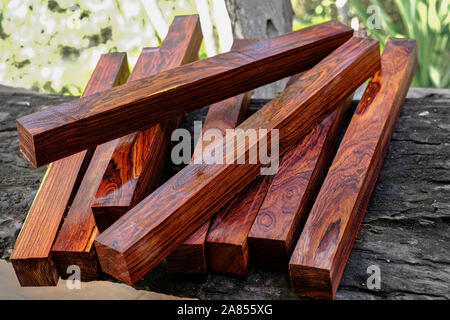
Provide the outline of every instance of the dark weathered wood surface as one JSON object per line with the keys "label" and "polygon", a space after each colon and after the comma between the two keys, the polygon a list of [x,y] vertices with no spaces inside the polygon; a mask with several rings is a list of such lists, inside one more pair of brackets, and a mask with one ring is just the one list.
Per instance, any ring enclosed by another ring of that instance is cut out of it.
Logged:
{"label": "dark weathered wood surface", "polygon": [[266,129],[266,135],[259,134],[257,140],[247,144],[243,138],[235,144],[235,137],[231,136],[226,139],[223,146],[224,154],[221,164],[193,164],[189,165],[146,198],[96,238],[95,244],[99,260],[103,271],[127,283],[134,283],[153,268],[191,234],[257,176],[260,172],[261,162],[240,164],[226,162],[230,157],[228,152],[247,157],[253,151],[266,142],[270,149],[272,129],[279,130],[279,151],[281,155],[328,115],[348,96],[379,68],[380,64],[378,41],[368,39],[352,38],[329,55],[313,68],[303,73],[298,80],[263,108],[245,121],[238,128],[243,130]]}
{"label": "dark weathered wood surface", "polygon": [[[181,121],[181,116],[156,125],[144,130],[120,138],[110,160],[91,206],[97,226],[100,232],[104,230],[160,185],[167,165],[170,160],[171,134],[178,126]],[[148,51],[139,57],[142,61],[137,61],[137,67],[141,68],[140,73],[150,76],[193,61],[197,60],[202,37],[198,15],[175,17],[170,27],[167,35],[159,48],[143,49]]]}
{"label": "dark weathered wood surface", "polygon": [[[448,287],[450,280],[450,204],[450,172],[448,140],[450,133],[450,89],[411,88],[395,128],[388,152],[338,290],[335,299],[450,299]],[[17,117],[74,99],[70,97],[38,94],[18,88],[7,88],[0,86],[0,259],[7,259],[10,255],[17,236],[45,172],[45,167],[34,169],[19,153],[15,121]],[[136,288],[156,291],[174,295],[204,299],[298,299],[291,291],[288,274],[280,272],[273,272],[251,267],[248,276],[239,278],[213,272],[200,276],[177,275],[167,274],[165,262],[136,284]],[[369,290],[366,284],[368,276],[366,269],[371,265],[378,265],[381,271],[381,290]],[[204,120],[207,108],[189,114],[180,126],[191,131],[193,120]],[[249,109],[252,113],[268,102],[254,99]],[[172,166],[171,173],[176,173],[181,166]]]}
{"label": "dark weathered wood surface", "polygon": [[[76,193],[82,178],[91,159],[94,150],[86,150],[50,164],[37,193],[15,245],[15,248],[10,259],[14,267],[17,276],[22,286],[55,286],[60,278],[51,254],[51,249],[68,208]],[[102,55],[83,93],[84,96],[105,90],[125,82],[129,74],[127,58],[126,53],[112,53]]]}
{"label": "dark weathered wood surface", "polygon": [[[205,246],[206,236],[210,226],[210,219],[205,223],[166,258],[168,271],[174,273],[205,273],[207,269],[206,265]],[[210,130],[219,130],[224,137],[227,129],[233,129],[242,122],[246,115],[252,92],[250,91],[214,104],[210,106],[202,130],[202,134]],[[201,160],[206,149],[214,141],[212,139],[208,141],[198,141],[192,157],[193,159],[197,158]],[[243,47],[252,43],[259,41],[255,39],[235,39],[233,45],[232,50],[238,50]]]}
{"label": "dark weathered wood surface", "polygon": [[385,47],[381,60],[381,70],[371,79],[365,92],[346,131],[335,157],[293,252],[289,266],[293,291],[298,294],[312,297],[333,298],[337,290],[355,239],[368,204],[386,153],[392,133],[417,66],[417,41],[410,39],[390,39]]}
{"label": "dark weathered wood surface", "polygon": [[20,118],[17,122],[21,150],[29,161],[35,166],[39,166],[83,150],[178,116],[210,104],[220,101],[263,85],[303,71],[314,65],[352,36],[353,29],[333,21],[324,23],[250,45],[239,51],[230,52],[192,63],[141,80],[133,81],[106,92],[87,97]]}

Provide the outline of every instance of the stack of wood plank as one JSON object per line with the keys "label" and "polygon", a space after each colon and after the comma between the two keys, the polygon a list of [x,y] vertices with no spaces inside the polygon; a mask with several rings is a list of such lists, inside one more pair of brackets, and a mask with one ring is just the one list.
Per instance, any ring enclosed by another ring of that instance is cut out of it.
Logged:
{"label": "stack of wood plank", "polygon": [[[11,259],[21,286],[52,286],[74,266],[79,267],[82,281],[95,280],[100,270],[132,286],[165,258],[168,272],[189,273],[205,273],[208,269],[245,276],[251,265],[289,272],[293,291],[300,295],[324,298],[334,297],[385,155],[391,135],[417,64],[416,41],[411,39],[389,39],[381,58],[378,41],[356,36],[350,27],[331,21],[267,40],[236,40],[230,52],[197,61],[198,51],[202,38],[198,15],[176,17],[160,47],[143,49],[131,75],[125,53],[106,54],[101,57],[81,98],[17,119],[20,150],[35,167],[50,164],[15,245]],[[216,129],[223,133],[230,129],[264,129],[266,133],[249,142],[227,137],[221,145],[199,140],[190,163],[164,183],[166,168],[171,162],[171,136],[185,113],[210,105],[202,131]],[[270,145],[274,131],[278,132],[279,166],[275,174],[261,175],[262,162],[208,162],[203,152],[210,147],[221,148],[224,159],[239,152],[248,158],[258,144]],[[291,77],[284,91],[249,118],[246,113],[253,89],[286,77]],[[348,127],[344,125],[354,91],[369,78],[369,82]]]}

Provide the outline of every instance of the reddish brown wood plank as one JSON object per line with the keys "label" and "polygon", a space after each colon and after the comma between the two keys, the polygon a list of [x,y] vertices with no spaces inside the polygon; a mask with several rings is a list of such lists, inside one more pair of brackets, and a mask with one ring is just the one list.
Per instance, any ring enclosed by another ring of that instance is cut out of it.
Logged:
{"label": "reddish brown wood plank", "polygon": [[[67,268],[72,265],[76,265],[80,267],[82,281],[88,281],[97,279],[98,265],[93,244],[94,239],[98,232],[92,212],[91,208],[91,204],[113,152],[119,141],[119,138],[100,145],[96,148],[94,153],[65,219],[62,225],[52,249],[52,254],[58,271],[62,278],[68,277]],[[146,69],[137,64],[130,77],[130,82],[145,75]],[[146,55],[153,56],[157,51],[150,49],[145,49],[140,55]],[[146,58],[142,58],[137,61],[142,63],[148,60]]]}
{"label": "reddish brown wood plank", "polygon": [[244,275],[248,273],[249,259],[249,254],[247,240],[247,236],[256,215],[265,197],[271,183],[273,176],[259,176],[253,181],[214,217],[206,239],[206,243],[208,262],[212,270],[240,275]]}
{"label": "reddish brown wood plank", "polygon": [[36,167],[88,148],[173,118],[207,105],[220,101],[263,85],[303,71],[311,67],[351,37],[353,33],[352,29],[336,22],[331,21],[250,45],[239,51],[232,51],[166,71],[154,76],[131,82],[105,92],[50,108],[21,118],[17,120],[20,149],[28,160]]}
{"label": "reddish brown wood plank", "polygon": [[[92,204],[92,210],[99,232],[103,231],[137,203],[159,186],[162,181],[165,167],[170,156],[171,138],[172,131],[178,127],[182,117],[179,117],[141,131],[130,134],[120,139],[114,151],[98,189]],[[141,68],[145,66],[145,75],[150,76],[196,60],[198,56],[198,52],[202,38],[198,15],[176,17],[170,27],[169,31],[160,48],[151,55],[143,55],[139,58],[147,60],[137,62]]]}
{"label": "reddish brown wood plank", "polygon": [[[36,195],[20,233],[16,241],[14,249],[10,258],[21,286],[56,286],[59,277],[51,255],[51,249],[67,208],[74,196],[92,156],[93,150],[78,153],[50,164]],[[124,83],[129,75],[129,70],[125,53],[112,53],[102,55],[84,91],[83,96],[108,89],[112,86]]]}
{"label": "reddish brown wood plank", "polygon": [[[254,219],[256,216],[269,188],[273,176],[268,176],[264,178],[260,177],[256,179],[233,199],[228,205],[223,208],[217,216],[213,218],[212,227],[210,228],[206,239],[207,243],[208,261],[212,270],[223,272],[244,275],[248,273],[249,263],[249,248],[247,240],[247,236],[252,226]],[[290,78],[286,86],[287,87],[296,81],[302,75],[300,74]],[[197,235],[198,231],[193,235]]]}
{"label": "reddish brown wood plank", "polygon": [[417,65],[417,48],[416,41],[411,39],[390,39],[385,48],[381,61],[381,69],[371,80],[357,108],[338,150],[313,207],[291,258],[289,267],[293,291],[300,295],[324,298],[333,298],[336,292],[360,225],[388,148],[390,138]]}
{"label": "reddish brown wood plank", "polygon": [[[173,273],[206,273],[205,239],[211,222],[208,220],[193,234],[166,258],[167,268],[168,272]],[[227,129],[233,129],[243,120],[251,97],[251,91],[214,104],[210,106],[203,127],[202,134],[211,129],[215,129],[220,130],[224,136]],[[247,39],[236,39],[233,44],[232,50],[238,50],[249,44],[257,42],[259,40]],[[202,148],[195,147],[193,158],[201,157],[202,153],[212,141],[210,141],[198,141],[197,144],[202,143]]]}
{"label": "reddish brown wood plank", "polygon": [[[134,283],[154,267],[198,228],[216,211],[228,202],[260,173],[261,163],[231,164],[224,162],[224,164],[190,164],[123,216],[96,239],[96,247],[102,270],[127,283]],[[281,94],[241,124],[239,128],[245,130],[258,128],[268,130],[267,136],[263,134],[250,144],[242,142],[230,150],[230,145],[234,145],[235,137],[231,136],[225,140],[223,149],[236,154],[244,153],[248,160],[248,154],[266,141],[270,148],[270,135],[273,129],[279,130],[279,146],[280,154],[284,153],[336,108],[339,104],[365,80],[377,71],[380,65],[378,42],[374,40],[353,38],[341,46],[310,70],[303,73],[301,77]],[[231,157],[225,152],[224,159]]]}
{"label": "reddish brown wood plank", "polygon": [[342,131],[346,112],[352,100],[352,95],[346,100],[337,109],[285,154],[281,161],[279,170],[276,174],[251,228],[248,235],[248,242],[252,264],[271,269],[287,271],[292,250],[299,236],[304,223],[327,172],[335,153],[339,137]]}

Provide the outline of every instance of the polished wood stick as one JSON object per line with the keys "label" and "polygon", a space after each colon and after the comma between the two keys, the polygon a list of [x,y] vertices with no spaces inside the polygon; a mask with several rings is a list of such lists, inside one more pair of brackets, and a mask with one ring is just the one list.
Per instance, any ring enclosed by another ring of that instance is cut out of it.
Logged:
{"label": "polished wood stick", "polygon": [[206,243],[208,262],[211,269],[216,271],[241,275],[247,275],[249,267],[249,253],[247,239],[248,233],[270,186],[273,176],[269,175],[258,177],[253,181],[216,215],[212,221],[211,226],[207,234]]}
{"label": "polished wood stick", "polygon": [[[80,268],[82,281],[96,280],[98,271],[98,265],[93,242],[98,231],[92,211],[91,206],[92,202],[115,149],[116,149],[120,139],[115,139],[97,147],[81,184],[59,233],[53,246],[52,251],[57,268],[62,277],[67,275],[66,269],[71,265],[78,265]],[[152,63],[150,60],[154,57],[159,57],[159,51],[152,49],[144,49],[129,79],[131,81],[142,78],[147,76],[147,72],[153,72],[152,68],[145,67]],[[197,24],[191,24],[191,28],[183,31],[188,39],[197,28]],[[185,45],[184,49],[189,46],[189,43],[182,43]]]}
{"label": "polished wood stick", "polygon": [[[56,286],[59,276],[51,254],[51,249],[67,208],[71,203],[92,156],[93,150],[86,150],[50,164],[42,181],[16,242],[10,259],[19,281],[22,286]],[[106,90],[113,86],[125,83],[129,73],[126,53],[111,53],[102,55],[84,91],[83,96]]]}
{"label": "polished wood stick", "polygon": [[[238,164],[225,162],[221,164],[191,164],[186,167],[123,216],[119,220],[97,237],[95,243],[100,263],[103,271],[127,283],[134,283],[154,267],[205,222],[219,209],[229,201],[260,173],[261,162]],[[249,144],[244,142],[235,145],[235,136],[230,136],[225,140],[223,150],[228,150],[224,154],[224,159],[232,158],[230,153],[248,155],[266,142],[271,149],[271,135],[274,129],[279,130],[279,151],[281,155],[320,122],[341,102],[362,83],[376,72],[380,66],[378,41],[366,39],[352,38],[333,52],[310,70],[303,73],[301,77],[281,94],[237,127],[245,131],[251,129],[267,129],[267,135],[261,130],[256,140]]]}
{"label": "polished wood stick", "polygon": [[323,298],[334,298],[337,290],[361,222],[377,179],[391,136],[417,65],[417,42],[412,39],[389,39],[381,59],[381,70],[371,79],[350,123],[308,218],[302,233],[292,255],[289,266],[292,288],[296,294]]}
{"label": "polished wood stick", "polygon": [[56,106],[21,118],[17,120],[20,149],[28,160],[36,167],[105,142],[174,118],[199,108],[225,99],[308,69],[314,65],[351,37],[353,33],[352,29],[335,21],[330,21],[281,36],[266,40],[250,45],[239,51],[230,52],[172,69],[144,79],[133,81],[108,91]]}
{"label": "polished wood stick", "polygon": [[[172,131],[178,127],[182,117],[178,117],[153,126],[145,130],[133,133],[120,139],[113,153],[91,206],[97,226],[100,232],[104,230],[161,184],[166,165],[170,157],[171,137]],[[146,76],[151,76],[178,66],[195,61],[198,57],[198,53],[202,38],[202,34],[198,15],[175,17],[164,40],[159,49],[154,49],[154,53],[140,56],[147,61],[138,62],[137,66],[145,69]]]}
{"label": "polished wood stick", "polygon": [[[210,224],[210,220],[208,220],[194,233],[166,258],[167,271],[171,273],[205,273],[207,269],[206,265],[205,246],[206,237]],[[225,136],[227,129],[232,129],[242,122],[245,116],[250,100],[252,92],[251,91],[214,104],[210,106],[202,130],[202,135],[211,129],[218,129]],[[201,157],[204,151],[213,141],[198,141],[197,146],[194,150],[193,159]],[[233,45],[232,50],[238,50],[249,44],[259,41],[255,39],[235,39]],[[203,147],[198,147],[201,142]]]}
{"label": "polished wood stick", "polygon": [[[56,240],[52,250],[58,268],[61,274],[71,265],[78,265],[80,268],[82,280],[92,280],[97,278],[98,268],[97,259],[93,242],[98,231],[91,208],[91,204],[97,191],[103,176],[109,164],[114,151],[118,144],[120,139],[115,139],[97,147],[92,159],[69,211]],[[191,51],[190,47],[194,44],[196,48],[199,38],[192,35],[199,33],[198,24],[198,16],[190,17],[175,20],[175,28],[170,30],[179,35],[169,35],[168,42],[179,41],[185,37],[189,40],[187,41],[181,41],[180,46],[175,49],[171,46],[173,51]],[[150,66],[153,63],[152,58],[157,58],[161,64],[160,56],[162,52],[149,49],[142,52],[132,73],[129,80],[132,81],[148,76],[148,73],[154,72]],[[166,51],[165,58],[173,52]],[[166,47],[162,50],[169,50]],[[183,21],[191,23],[182,23]],[[183,27],[180,29],[180,23]]]}
{"label": "polished wood stick", "polygon": [[[273,175],[265,177],[261,176],[255,179],[215,216],[207,234],[206,241],[208,260],[211,269],[221,272],[243,275],[248,274],[249,264],[249,247],[247,237],[256,216],[270,186]],[[301,73],[290,78],[286,87],[295,82],[301,75]]]}
{"label": "polished wood stick", "polygon": [[287,271],[291,254],[307,216],[312,206],[335,153],[340,135],[343,129],[346,112],[352,101],[352,95],[334,111],[284,155],[281,161],[279,170],[275,176],[271,185],[248,234],[248,241],[251,263],[258,266],[275,270]]}

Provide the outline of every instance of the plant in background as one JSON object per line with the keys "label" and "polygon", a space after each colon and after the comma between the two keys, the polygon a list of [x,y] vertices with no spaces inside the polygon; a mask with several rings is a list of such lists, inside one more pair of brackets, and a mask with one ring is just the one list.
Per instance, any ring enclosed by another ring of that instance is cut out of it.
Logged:
{"label": "plant in background", "polygon": [[[366,26],[368,20],[373,13],[367,10],[369,5],[374,5],[378,7],[381,20],[381,29],[373,29],[367,28],[370,35],[380,40],[383,47],[388,37],[405,37],[417,39],[418,45],[418,49],[419,63],[413,83],[414,86],[450,88],[450,44],[449,40],[450,34],[450,6],[448,0],[403,0],[383,1],[383,5],[377,0],[370,0],[362,2],[357,0],[351,0],[351,5],[356,11],[362,23]],[[394,20],[393,16],[387,12],[386,7],[390,4],[394,5],[394,10],[398,12],[399,19]]]}

